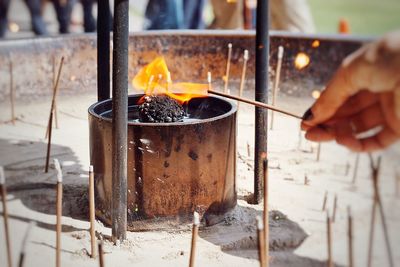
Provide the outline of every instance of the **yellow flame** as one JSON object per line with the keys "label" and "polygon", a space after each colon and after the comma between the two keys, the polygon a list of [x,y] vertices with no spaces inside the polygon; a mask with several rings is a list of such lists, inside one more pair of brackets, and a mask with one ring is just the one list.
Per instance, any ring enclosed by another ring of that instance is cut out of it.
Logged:
{"label": "yellow flame", "polygon": [[296,55],[296,57],[294,63],[296,68],[300,70],[308,66],[310,62],[310,58],[306,53],[300,52]]}
{"label": "yellow flame", "polygon": [[9,30],[14,33],[19,32],[20,28],[20,27],[17,23],[13,22],[10,22],[9,25]]}
{"label": "yellow flame", "polygon": [[206,97],[208,94],[208,84],[186,83],[173,83],[170,77],[167,65],[163,57],[158,57],[147,65],[141,69],[137,75],[133,78],[132,83],[133,87],[143,90],[146,95],[166,95],[177,100],[182,103],[186,102],[195,97]]}

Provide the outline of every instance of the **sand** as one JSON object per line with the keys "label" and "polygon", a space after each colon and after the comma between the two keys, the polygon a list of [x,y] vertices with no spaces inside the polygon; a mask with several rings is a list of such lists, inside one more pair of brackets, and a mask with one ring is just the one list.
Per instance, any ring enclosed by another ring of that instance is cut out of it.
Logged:
{"label": "sand", "polygon": [[[316,145],[299,138],[299,121],[276,113],[274,130],[269,131],[270,192],[270,209],[279,210],[309,235],[298,248],[272,252],[271,266],[323,266],[327,257],[325,213],[321,211],[324,194],[328,192],[328,208],[332,211],[334,195],[338,195],[338,208],[333,228],[333,255],[336,265],[347,265],[347,206],[351,204],[354,220],[354,232],[355,266],[366,266],[372,199],[372,187],[368,157],[361,154],[357,180],[352,184],[355,155],[334,143],[322,144],[320,161],[316,162]],[[17,102],[16,111],[18,118],[15,126],[4,122],[0,126],[0,165],[4,166],[10,192],[8,197],[14,264],[17,260],[24,234],[30,220],[36,221],[37,225],[29,238],[24,266],[55,266],[55,195],[54,184],[56,179],[53,167],[48,174],[43,174],[46,149],[44,138],[50,105],[50,98],[42,98],[33,103]],[[89,160],[87,108],[97,100],[94,94],[71,96],[60,96],[58,106],[59,129],[53,131],[52,157],[56,157],[62,162],[65,186],[62,244],[62,266],[98,266],[98,260],[89,258],[90,244],[87,199],[88,168]],[[196,266],[259,266],[255,244],[255,214],[261,214],[262,205],[250,205],[246,200],[253,189],[253,155],[247,156],[247,142],[253,150],[254,115],[252,107],[241,103],[239,116],[238,165],[238,206],[220,223],[213,227],[200,227]],[[97,222],[98,236],[105,239],[105,266],[188,266],[191,236],[189,225],[162,231],[140,232],[129,232],[127,241],[116,247],[109,241],[110,229]],[[390,234],[390,240],[396,263],[400,262],[400,231],[400,196],[396,196],[395,171],[400,172],[399,164],[400,148],[398,144],[384,152],[380,180],[380,189]],[[376,221],[373,266],[388,266],[380,218]],[[307,108],[311,100],[280,97],[277,104],[300,114]],[[0,121],[7,121],[9,117],[8,102],[1,103]],[[5,242],[0,242],[0,266],[6,266]],[[293,233],[277,229],[275,238],[293,238]],[[4,241],[3,220],[0,220],[0,239]],[[38,183],[37,187],[27,189],[27,184]],[[304,175],[309,178],[309,185],[304,185]]]}

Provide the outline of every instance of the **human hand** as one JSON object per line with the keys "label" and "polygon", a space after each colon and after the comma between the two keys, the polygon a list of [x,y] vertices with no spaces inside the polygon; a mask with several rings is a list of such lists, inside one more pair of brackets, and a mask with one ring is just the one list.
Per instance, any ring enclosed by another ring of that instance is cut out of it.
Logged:
{"label": "human hand", "polygon": [[[400,31],[387,35],[379,41],[365,45],[357,51],[346,58],[319,98],[309,110],[304,114],[301,128],[306,131],[306,138],[312,141],[319,142],[334,140],[354,151],[373,151],[385,148],[400,139]],[[375,129],[369,136],[363,137],[359,135],[366,132]]]}

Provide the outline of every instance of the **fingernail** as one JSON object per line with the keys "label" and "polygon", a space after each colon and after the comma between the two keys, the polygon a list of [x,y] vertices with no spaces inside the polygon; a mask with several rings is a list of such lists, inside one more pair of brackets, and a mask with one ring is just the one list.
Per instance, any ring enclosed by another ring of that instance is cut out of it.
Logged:
{"label": "fingernail", "polygon": [[311,108],[309,108],[304,114],[302,117],[302,120],[307,121],[312,120],[314,118],[313,114],[311,110]]}

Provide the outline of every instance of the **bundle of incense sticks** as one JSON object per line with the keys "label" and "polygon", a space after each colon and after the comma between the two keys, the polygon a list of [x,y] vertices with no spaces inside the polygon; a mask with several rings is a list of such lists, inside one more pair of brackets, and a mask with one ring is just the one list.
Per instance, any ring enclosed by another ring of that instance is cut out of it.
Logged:
{"label": "bundle of incense sticks", "polygon": [[95,210],[94,189],[94,176],[93,167],[94,166],[90,165],[89,170],[89,198],[90,218],[90,226],[91,246],[91,257],[94,258],[96,257],[96,252],[95,248],[96,246],[95,225]]}

